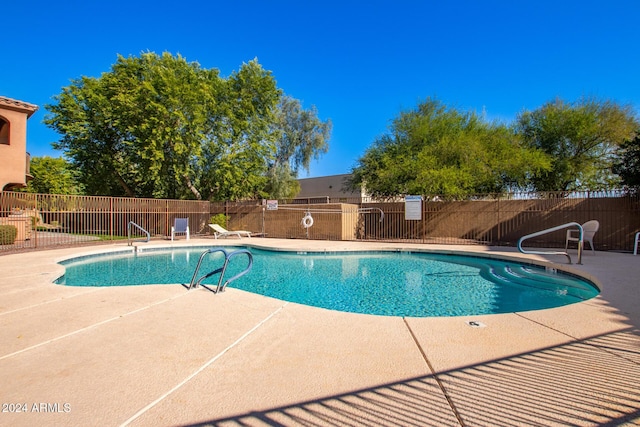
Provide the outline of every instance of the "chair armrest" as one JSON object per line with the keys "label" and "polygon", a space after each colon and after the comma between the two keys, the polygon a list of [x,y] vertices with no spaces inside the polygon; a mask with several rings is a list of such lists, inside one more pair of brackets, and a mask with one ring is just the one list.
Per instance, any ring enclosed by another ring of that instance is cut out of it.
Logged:
{"label": "chair armrest", "polygon": [[[569,239],[579,239],[580,233],[581,232],[577,229],[568,229],[567,231],[566,238]],[[575,233],[575,237],[574,235]]]}

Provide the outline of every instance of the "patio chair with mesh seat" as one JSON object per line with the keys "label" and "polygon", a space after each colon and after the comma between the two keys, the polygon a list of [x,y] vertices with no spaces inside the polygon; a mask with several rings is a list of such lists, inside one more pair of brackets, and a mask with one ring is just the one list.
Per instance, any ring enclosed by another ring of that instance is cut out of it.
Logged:
{"label": "patio chair with mesh seat", "polygon": [[186,234],[186,240],[190,240],[190,233],[189,229],[188,218],[174,218],[174,224],[171,228],[171,240],[173,241],[175,236],[178,234]]}

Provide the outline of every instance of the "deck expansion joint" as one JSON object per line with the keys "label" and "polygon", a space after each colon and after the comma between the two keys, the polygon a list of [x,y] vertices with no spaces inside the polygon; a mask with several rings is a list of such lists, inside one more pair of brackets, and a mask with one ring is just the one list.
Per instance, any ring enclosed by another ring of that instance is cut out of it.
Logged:
{"label": "deck expansion joint", "polygon": [[461,427],[463,427],[466,425],[463,420],[453,401],[447,391],[443,383],[440,379],[428,358],[425,351],[420,344],[413,330],[412,330],[405,317],[403,317],[403,321],[422,357],[429,369],[431,376],[433,377],[444,396],[453,413]]}
{"label": "deck expansion joint", "polygon": [[283,304],[265,318],[259,322],[249,330],[242,335],[235,341],[217,354],[172,388],[141,409],[128,419],[121,424],[121,427],[127,426],[169,396],[182,387],[206,369],[229,351],[238,345],[254,332],[283,310],[288,305],[288,301]]}
{"label": "deck expansion joint", "polygon": [[136,309],[101,321],[59,336],[22,349],[2,356],[0,356],[0,361],[48,344],[61,340],[106,324],[140,312],[161,304],[174,300],[188,294],[189,293],[184,293],[168,298],[156,302]]}

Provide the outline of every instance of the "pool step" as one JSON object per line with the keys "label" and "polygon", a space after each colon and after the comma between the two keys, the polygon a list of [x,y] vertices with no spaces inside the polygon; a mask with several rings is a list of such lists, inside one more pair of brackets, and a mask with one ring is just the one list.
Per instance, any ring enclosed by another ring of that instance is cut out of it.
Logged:
{"label": "pool step", "polygon": [[562,277],[562,274],[551,273],[541,269],[526,266],[508,265],[488,265],[481,273],[486,279],[513,286],[526,287],[541,290],[547,290],[556,293],[562,293],[579,298],[584,298],[585,291],[589,291],[588,285],[580,286],[579,282],[573,281],[567,278]]}

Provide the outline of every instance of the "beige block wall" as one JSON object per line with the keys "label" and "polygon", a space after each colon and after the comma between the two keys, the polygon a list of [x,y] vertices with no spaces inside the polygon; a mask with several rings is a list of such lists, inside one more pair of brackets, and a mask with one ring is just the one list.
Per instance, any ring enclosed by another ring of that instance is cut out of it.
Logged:
{"label": "beige block wall", "polygon": [[17,228],[16,242],[20,242],[31,239],[32,235],[32,221],[31,217],[23,216],[21,217],[0,217],[0,225],[11,225]]}
{"label": "beige block wall", "polygon": [[[358,206],[353,204],[336,203],[336,204],[300,205],[298,204],[280,205],[277,210],[269,211],[260,206],[256,206],[236,212],[230,211],[228,214],[230,218],[228,229],[233,230],[243,229],[255,232],[264,232],[267,237],[282,238],[300,238],[336,240],[355,240],[358,223]],[[308,209],[313,219],[313,225],[307,228],[303,227],[302,221]]]}

